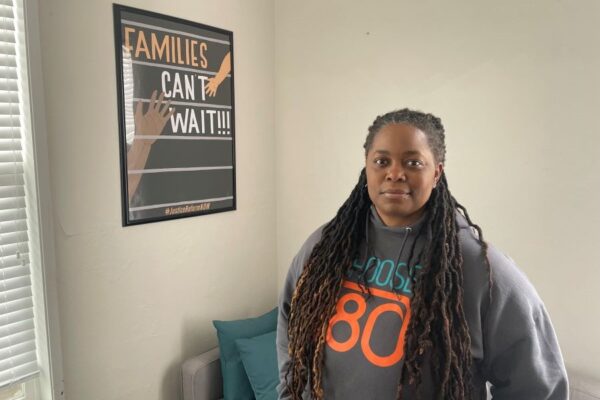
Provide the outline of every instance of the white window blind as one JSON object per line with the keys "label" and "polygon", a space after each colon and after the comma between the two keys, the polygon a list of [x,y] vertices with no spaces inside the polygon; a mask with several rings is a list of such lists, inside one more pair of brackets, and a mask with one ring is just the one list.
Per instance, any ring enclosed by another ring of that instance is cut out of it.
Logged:
{"label": "white window blind", "polygon": [[22,111],[19,77],[20,76],[16,28],[22,25],[22,21],[15,21],[13,0],[0,0],[0,387],[6,386],[32,376],[38,372],[34,324],[34,318],[29,259],[28,230],[24,178],[24,172],[22,148]]}

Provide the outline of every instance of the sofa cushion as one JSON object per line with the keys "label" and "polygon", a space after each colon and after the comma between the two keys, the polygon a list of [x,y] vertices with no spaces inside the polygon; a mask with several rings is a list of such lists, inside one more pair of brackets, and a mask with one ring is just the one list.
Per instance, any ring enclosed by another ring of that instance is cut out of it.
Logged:
{"label": "sofa cushion", "polygon": [[277,400],[277,394],[276,387],[279,382],[276,347],[276,330],[268,333],[247,339],[239,339],[235,340],[247,375],[257,400]]}
{"label": "sofa cushion", "polygon": [[235,343],[235,339],[250,338],[276,330],[277,320],[277,307],[271,311],[259,317],[230,321],[222,321],[216,320],[212,322],[216,329],[219,343],[221,366],[223,381],[223,392],[225,400],[254,400],[254,394],[243,365],[239,352]]}

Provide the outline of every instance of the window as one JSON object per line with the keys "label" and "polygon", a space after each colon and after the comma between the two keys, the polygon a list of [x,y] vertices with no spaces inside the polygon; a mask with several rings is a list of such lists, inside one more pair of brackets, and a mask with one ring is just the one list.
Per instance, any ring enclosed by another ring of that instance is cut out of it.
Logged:
{"label": "window", "polygon": [[38,209],[36,173],[33,144],[29,88],[29,83],[23,0],[0,0],[0,400],[33,400],[53,398],[49,383],[50,369],[46,323],[45,295],[42,262]]}

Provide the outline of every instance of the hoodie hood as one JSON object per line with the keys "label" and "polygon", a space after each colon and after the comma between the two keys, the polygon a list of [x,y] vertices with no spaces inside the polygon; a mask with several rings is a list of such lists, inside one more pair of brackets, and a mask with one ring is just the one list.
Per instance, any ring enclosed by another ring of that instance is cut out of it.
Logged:
{"label": "hoodie hood", "polygon": [[374,205],[371,205],[370,212],[370,220],[371,224],[380,229],[387,232],[400,234],[413,233],[417,233],[423,224],[427,216],[428,212],[427,210],[423,213],[419,219],[412,224],[400,227],[394,227],[386,226],[384,222],[381,219]]}
{"label": "hoodie hood", "polygon": [[[365,243],[364,247],[361,251],[363,265],[368,265],[368,259],[374,257],[379,260],[384,259],[391,259],[396,266],[400,262],[405,262],[411,266],[411,249],[413,258],[417,256],[422,248],[424,243],[423,236],[418,236],[421,230],[427,217],[427,211],[416,221],[410,225],[399,227],[391,227],[384,224],[376,210],[372,204],[369,215],[369,222],[366,227],[365,236]],[[419,238],[419,243],[414,243]]]}
{"label": "hoodie hood", "polygon": [[[419,219],[412,224],[400,227],[394,227],[386,226],[380,217],[374,205],[372,205],[368,216],[369,220],[365,230],[365,242],[363,247],[360,251],[360,258],[364,266],[368,264],[368,258],[373,257],[381,258],[383,256],[394,261],[396,265],[400,262],[405,262],[409,265],[413,264],[425,245],[426,240],[425,235],[419,235],[425,224],[428,214],[427,210],[423,213]],[[475,238],[469,224],[463,214],[456,210],[455,215],[459,231],[466,230]]]}

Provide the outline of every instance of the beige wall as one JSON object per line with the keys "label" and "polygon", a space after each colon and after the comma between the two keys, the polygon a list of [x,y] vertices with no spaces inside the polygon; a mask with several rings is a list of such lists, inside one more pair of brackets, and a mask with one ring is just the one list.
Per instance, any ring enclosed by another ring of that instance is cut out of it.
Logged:
{"label": "beige wall", "polygon": [[235,48],[237,211],[123,228],[121,222],[118,119],[117,115],[112,0],[39,0],[41,41],[51,180],[53,194],[58,286],[66,397],[70,400],[173,400],[180,396],[180,361],[216,345],[216,337],[210,320],[252,316],[269,310],[276,302],[276,281],[274,218],[275,197],[273,165],[274,143],[273,132],[273,5],[271,0],[257,1],[231,0],[127,1],[128,5],[208,24],[233,31]]}
{"label": "beige wall", "polygon": [[275,2],[275,105],[278,262],[280,285],[293,255],[309,233],[333,216],[354,185],[363,162],[362,147],[367,127],[378,114],[405,106],[426,110],[442,117],[447,131],[447,173],[452,192],[482,227],[486,238],[512,256],[534,283],[552,316],[568,367],[600,377],[600,295],[600,211],[600,188],[598,176],[600,169],[600,54],[598,50],[600,4],[596,1],[516,1],[496,3],[471,1],[448,2],[436,1],[416,2],[400,1],[356,2],[307,0]]}
{"label": "beige wall", "polygon": [[554,1],[483,5],[478,2],[378,2],[376,7],[363,2],[236,0],[129,1],[129,5],[233,30],[235,46],[238,211],[125,228],[121,226],[117,112],[111,1],[44,0],[39,2],[51,181],[53,192],[59,300],[66,394],[69,400],[176,399],[179,392],[179,369],[181,360],[217,344],[210,320],[251,316],[270,309],[292,256],[309,233],[332,216],[355,183],[362,164],[362,145],[367,127],[377,114],[405,105],[433,112],[444,118],[448,136],[447,174],[453,192],[483,228],[487,238],[513,257],[534,283],[550,310],[569,367],[600,377],[599,298],[600,214],[593,205],[599,203],[600,125],[595,116],[600,106],[600,58],[597,51],[599,4],[593,0],[573,3]]}

